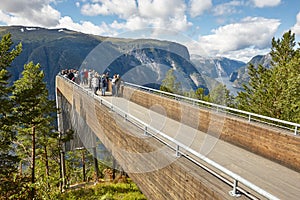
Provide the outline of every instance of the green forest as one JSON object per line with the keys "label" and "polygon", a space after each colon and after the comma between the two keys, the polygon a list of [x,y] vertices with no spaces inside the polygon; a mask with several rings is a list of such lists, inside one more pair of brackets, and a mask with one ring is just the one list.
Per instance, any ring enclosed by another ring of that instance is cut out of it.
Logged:
{"label": "green forest", "polygon": [[[21,78],[13,83],[9,83],[10,75],[8,69],[13,61],[22,51],[22,43],[14,46],[11,37],[11,33],[2,37],[0,45],[0,159],[0,199],[114,199],[145,199],[144,195],[140,192],[136,185],[126,176],[122,173],[113,171],[114,180],[112,175],[104,164],[97,162],[99,172],[96,177],[94,166],[94,159],[86,150],[66,152],[65,158],[65,166],[67,174],[67,183],[63,186],[60,163],[62,144],[72,138],[72,130],[65,137],[60,137],[56,127],[54,125],[57,111],[55,101],[48,99],[48,91],[46,87],[46,83],[43,81],[44,75],[40,65],[32,62],[25,64]],[[95,186],[87,183],[97,183]]]}
{"label": "green forest", "polygon": [[[66,168],[68,180],[67,185],[63,185],[60,164],[62,144],[72,138],[72,130],[65,137],[61,137],[54,124],[55,124],[57,110],[55,101],[49,99],[43,72],[40,65],[32,62],[25,64],[22,75],[17,81],[10,83],[10,76],[9,69],[13,61],[22,51],[22,44],[13,45],[10,33],[2,37],[0,45],[0,177],[0,199],[146,199],[135,184],[123,172],[113,172],[115,179],[107,178],[107,173],[110,169],[99,163],[99,177],[95,176],[94,159],[86,150],[66,152]],[[162,90],[228,106],[283,120],[300,123],[300,50],[295,41],[295,35],[289,30],[279,39],[273,38],[271,52],[272,66],[269,70],[260,65],[256,68],[252,65],[248,66],[250,81],[244,85],[244,91],[238,93],[236,97],[231,96],[225,86],[221,85],[213,90],[206,96],[203,89],[199,88],[195,91],[184,92],[179,90],[180,84],[174,77],[172,70],[169,71],[161,86]],[[83,172],[83,155],[85,165]],[[96,185],[90,183],[98,182]]]}

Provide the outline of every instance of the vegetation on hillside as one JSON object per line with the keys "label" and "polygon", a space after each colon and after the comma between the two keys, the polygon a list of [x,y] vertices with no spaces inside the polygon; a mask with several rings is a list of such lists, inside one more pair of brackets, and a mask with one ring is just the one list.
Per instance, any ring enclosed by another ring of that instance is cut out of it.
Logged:
{"label": "vegetation on hillside", "polygon": [[249,84],[244,84],[244,91],[240,92],[237,97],[237,102],[238,108],[248,111],[267,116],[293,122],[300,123],[300,66],[300,48],[295,49],[295,35],[289,31],[285,33],[281,39],[272,38],[271,61],[272,67],[268,69],[260,65],[256,69],[252,64],[248,67],[250,78]]}
{"label": "vegetation on hillside", "polygon": [[21,44],[17,45],[14,49],[11,49],[12,43],[10,34],[4,36],[1,40],[0,45],[0,109],[0,196],[6,195],[6,194],[10,195],[18,190],[19,184],[15,181],[16,179],[15,175],[17,171],[19,159],[17,155],[12,153],[14,149],[13,143],[16,139],[16,133],[13,129],[14,120],[11,115],[13,108],[13,103],[9,97],[13,88],[9,84],[9,80],[10,76],[8,70],[11,65],[12,61],[21,53],[22,49]]}
{"label": "vegetation on hillside", "polygon": [[161,90],[172,93],[184,95],[193,98],[231,107],[239,108],[239,109],[283,120],[300,123],[300,62],[300,48],[295,48],[295,34],[289,31],[285,33],[281,39],[272,38],[271,59],[271,66],[270,68],[260,65],[256,68],[252,63],[248,67],[248,73],[250,77],[249,83],[243,85],[244,91],[239,92],[237,97],[235,98],[230,94],[225,85],[219,85],[212,89],[208,95],[204,95],[204,88],[199,88],[195,91],[183,92],[180,89],[180,83],[174,75],[171,68],[162,82]]}
{"label": "vegetation on hillside", "polygon": [[138,187],[130,180],[126,183],[100,183],[96,185],[87,185],[84,187],[80,187],[77,189],[72,189],[64,193],[62,193],[56,196],[57,199],[72,200],[74,199],[79,200],[83,200],[87,199],[92,200],[126,200],[146,200],[145,196],[140,192]]}
{"label": "vegetation on hillside", "polygon": [[205,89],[200,87],[198,88],[194,91],[193,90],[186,92],[187,91],[182,91],[181,87],[181,83],[179,82],[174,74],[174,70],[170,69],[166,74],[165,78],[162,81],[162,85],[160,86],[160,90],[163,91],[171,93],[176,94],[182,95],[187,97],[214,103],[221,105],[231,106],[234,104],[234,100],[228,89],[227,89],[225,85],[220,84],[215,87],[207,96],[205,93]]}
{"label": "vegetation on hillside", "polygon": [[[95,177],[94,162],[94,158],[86,151],[76,152],[66,152],[67,183],[63,189],[60,160],[62,148],[61,144],[71,139],[72,130],[63,138],[60,137],[54,125],[57,110],[54,101],[48,99],[48,92],[44,78],[44,73],[40,65],[32,62],[25,64],[21,78],[10,84],[10,75],[8,69],[13,61],[22,51],[22,43],[12,48],[13,43],[11,38],[11,34],[7,34],[2,37],[0,44],[0,155],[0,199],[111,199],[145,199],[135,184],[131,182],[114,185],[99,184],[92,188],[79,189],[69,192],[68,187],[73,184],[84,181],[97,181],[106,182],[104,173],[106,166],[100,164],[100,177]],[[83,168],[83,162],[85,162],[85,168]]]}

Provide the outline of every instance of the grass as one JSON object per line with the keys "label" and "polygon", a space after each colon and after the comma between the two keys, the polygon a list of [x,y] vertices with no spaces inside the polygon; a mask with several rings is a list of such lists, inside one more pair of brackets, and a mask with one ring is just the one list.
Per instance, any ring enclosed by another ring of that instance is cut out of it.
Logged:
{"label": "grass", "polygon": [[93,200],[146,200],[146,197],[142,194],[137,186],[131,181],[127,182],[129,183],[99,183],[95,185],[87,185],[87,183],[84,187],[76,188],[78,189],[69,190],[59,195],[58,199],[71,200],[86,200],[84,199]]}

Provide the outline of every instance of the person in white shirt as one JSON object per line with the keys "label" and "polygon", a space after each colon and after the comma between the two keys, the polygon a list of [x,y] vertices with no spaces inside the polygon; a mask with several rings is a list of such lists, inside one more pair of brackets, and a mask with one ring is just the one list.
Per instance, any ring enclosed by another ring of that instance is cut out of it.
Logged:
{"label": "person in white shirt", "polygon": [[97,74],[97,73],[92,77],[91,84],[91,85],[95,95],[97,95],[97,92],[99,88],[99,78]]}
{"label": "person in white shirt", "polygon": [[115,96],[116,94],[116,89],[117,75],[115,74],[112,79],[112,96]]}

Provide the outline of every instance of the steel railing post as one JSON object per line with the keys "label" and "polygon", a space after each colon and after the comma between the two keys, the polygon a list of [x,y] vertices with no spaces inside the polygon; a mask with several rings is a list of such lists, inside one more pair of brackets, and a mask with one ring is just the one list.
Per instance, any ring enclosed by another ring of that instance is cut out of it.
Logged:
{"label": "steel railing post", "polygon": [[230,195],[234,197],[238,197],[242,195],[238,192],[237,188],[238,186],[238,181],[236,180],[234,180],[233,187],[234,188],[230,191],[229,192]]}
{"label": "steel railing post", "polygon": [[144,135],[148,136],[146,135],[148,135],[148,130],[147,126],[145,126],[144,131]]}
{"label": "steel railing post", "polygon": [[179,145],[176,145],[176,157],[180,157],[180,154],[179,147],[180,149]]}

